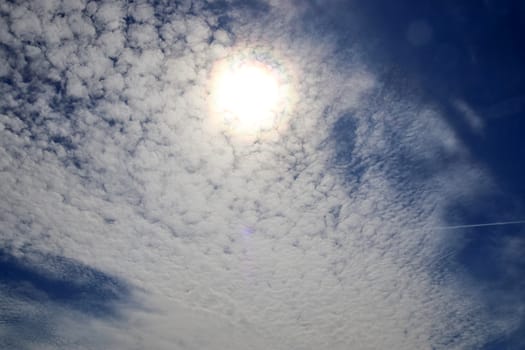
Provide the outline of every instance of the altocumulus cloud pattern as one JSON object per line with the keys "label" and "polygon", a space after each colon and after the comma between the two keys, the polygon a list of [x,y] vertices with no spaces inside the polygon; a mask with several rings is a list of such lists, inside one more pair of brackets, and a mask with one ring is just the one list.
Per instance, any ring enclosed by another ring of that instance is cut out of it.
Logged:
{"label": "altocumulus cloud pattern", "polygon": [[[366,21],[350,15],[348,26],[341,30],[338,17],[325,11],[324,5],[338,6],[341,2],[241,1],[41,1],[3,1],[0,5],[0,345],[7,349],[471,349],[506,344],[500,340],[523,329],[524,301],[514,281],[523,275],[523,235],[506,235],[495,252],[481,243],[466,245],[467,235],[433,228],[464,224],[469,215],[453,209],[502,191],[492,173],[472,153],[437,104],[414,93],[414,84],[365,60],[366,39],[358,28]],[[276,123],[245,138],[209,115],[214,64],[229,58],[246,56],[269,64],[289,91]],[[491,292],[462,261],[477,249],[501,268],[512,266]],[[425,21],[409,26],[411,44],[424,45],[435,34]],[[484,125],[463,100],[453,103],[478,133]],[[499,220],[511,220],[521,212],[517,204]]]}

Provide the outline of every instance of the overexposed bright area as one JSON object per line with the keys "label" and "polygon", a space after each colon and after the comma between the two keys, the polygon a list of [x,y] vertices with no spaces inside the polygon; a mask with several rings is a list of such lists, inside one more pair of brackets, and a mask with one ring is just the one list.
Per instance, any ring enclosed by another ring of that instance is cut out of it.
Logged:
{"label": "overexposed bright area", "polygon": [[281,127],[288,107],[289,93],[289,85],[281,67],[277,63],[266,60],[239,54],[216,62],[212,70],[210,85],[210,114],[212,125],[220,130],[225,130],[231,135],[246,138],[260,137],[264,134]]}

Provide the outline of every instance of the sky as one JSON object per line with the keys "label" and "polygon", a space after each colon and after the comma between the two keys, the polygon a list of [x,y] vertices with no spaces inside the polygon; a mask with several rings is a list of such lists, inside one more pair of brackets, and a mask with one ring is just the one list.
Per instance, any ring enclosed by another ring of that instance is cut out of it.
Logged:
{"label": "sky", "polygon": [[0,1],[0,349],[305,349],[524,349],[525,345],[525,145],[522,135],[525,131],[525,1],[519,1],[282,1],[278,0],[82,1]]}

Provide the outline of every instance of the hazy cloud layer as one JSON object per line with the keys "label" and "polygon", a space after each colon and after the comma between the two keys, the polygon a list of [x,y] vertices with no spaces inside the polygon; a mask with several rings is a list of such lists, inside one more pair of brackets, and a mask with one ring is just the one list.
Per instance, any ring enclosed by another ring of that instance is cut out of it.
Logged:
{"label": "hazy cloud layer", "polygon": [[[488,314],[479,297],[459,273],[442,267],[453,263],[446,259],[461,243],[451,234],[430,230],[446,224],[442,217],[448,202],[494,188],[488,175],[470,160],[468,152],[434,107],[418,101],[417,97],[386,90],[358,58],[337,57],[332,41],[304,35],[300,9],[282,3],[192,2],[133,2],[39,1],[1,4],[0,194],[1,245],[15,257],[40,252],[66,256],[127,281],[135,290],[136,306],[122,306],[122,319],[94,318],[50,303],[64,319],[59,330],[34,348],[64,348],[245,349],[381,349],[476,348],[504,329],[512,329],[522,310],[487,321]],[[281,60],[296,93],[287,128],[268,132],[263,139],[246,142],[211,124],[208,116],[209,75],[214,62],[241,49],[265,50]],[[28,308],[6,307],[12,312],[39,314],[28,301]]]}

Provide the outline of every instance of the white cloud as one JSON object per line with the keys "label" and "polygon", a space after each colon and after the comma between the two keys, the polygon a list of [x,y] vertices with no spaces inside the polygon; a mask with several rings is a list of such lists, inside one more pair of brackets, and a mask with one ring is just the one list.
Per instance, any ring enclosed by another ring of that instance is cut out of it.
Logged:
{"label": "white cloud", "polygon": [[464,118],[469,127],[476,133],[481,133],[484,128],[484,123],[481,117],[476,112],[468,103],[463,100],[458,99],[458,100],[453,101],[453,105],[456,109]]}
{"label": "white cloud", "polygon": [[[30,88],[17,77],[12,88],[3,87],[0,150],[2,244],[18,249],[28,244],[36,250],[61,254],[122,277],[145,292],[146,310],[125,310],[126,316],[120,324],[98,320],[90,321],[90,330],[115,347],[128,348],[234,349],[397,348],[461,348],[479,345],[497,329],[488,329],[477,299],[470,299],[458,276],[433,274],[432,268],[448,252],[445,237],[412,228],[437,225],[448,199],[479,189],[466,185],[480,174],[449,127],[430,106],[413,110],[410,101],[396,101],[386,91],[379,105],[370,97],[377,88],[373,73],[367,71],[359,61],[339,62],[330,43],[300,35],[295,18],[275,7],[246,21],[232,21],[231,30],[217,29],[218,17],[203,4],[165,13],[161,23],[151,17],[156,10],[144,3],[125,10],[123,3],[109,2],[65,7],[63,19],[29,10],[34,6],[14,5],[3,13],[9,17],[11,38],[0,37],[16,50],[26,46],[36,54],[31,67],[51,67],[33,79]],[[208,76],[214,61],[244,47],[256,47],[280,60],[297,93],[287,127],[258,142],[248,143],[208,124]],[[345,168],[345,174],[333,166],[332,127],[339,117],[350,112],[356,126],[352,161]],[[397,169],[393,160],[401,155],[430,169],[425,178],[405,179],[413,170]],[[57,338],[83,337],[79,323],[71,322]],[[430,166],[439,153],[457,158],[445,170]],[[72,148],[50,140],[57,134],[71,138]],[[6,75],[19,76],[19,66],[2,62],[11,69]],[[41,102],[36,105],[19,94],[33,93]],[[242,19],[243,9],[230,8],[229,16]],[[126,27],[124,15],[131,12],[136,22]],[[62,92],[54,92],[47,80],[61,84]],[[48,14],[55,14],[59,5],[49,3]],[[33,121],[28,115],[40,113]]]}

